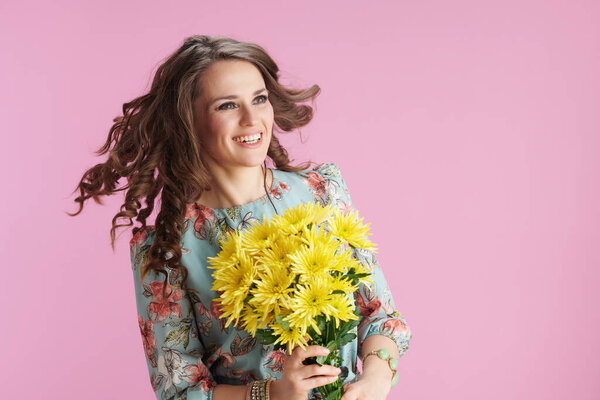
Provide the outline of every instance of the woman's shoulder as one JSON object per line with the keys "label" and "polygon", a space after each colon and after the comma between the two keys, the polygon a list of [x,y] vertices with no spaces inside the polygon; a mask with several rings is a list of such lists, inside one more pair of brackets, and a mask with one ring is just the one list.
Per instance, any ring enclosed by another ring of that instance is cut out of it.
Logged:
{"label": "woman's shoulder", "polygon": [[339,167],[336,163],[332,162],[325,162],[314,166],[313,170],[321,175],[326,178],[330,179],[341,180],[343,181],[342,173]]}
{"label": "woman's shoulder", "polygon": [[322,205],[326,205],[332,203],[342,207],[345,211],[351,209],[352,204],[347,186],[339,166],[333,162],[323,162],[315,165],[311,168],[301,171],[297,173],[312,196],[313,201]]}
{"label": "woman's shoulder", "polygon": [[336,163],[332,162],[322,162],[320,163],[316,163],[311,167],[295,172],[289,172],[281,170],[276,170],[280,174],[295,174],[299,175],[303,177],[310,176],[314,176],[315,174],[331,179],[338,179],[342,177],[342,175],[339,167]]}

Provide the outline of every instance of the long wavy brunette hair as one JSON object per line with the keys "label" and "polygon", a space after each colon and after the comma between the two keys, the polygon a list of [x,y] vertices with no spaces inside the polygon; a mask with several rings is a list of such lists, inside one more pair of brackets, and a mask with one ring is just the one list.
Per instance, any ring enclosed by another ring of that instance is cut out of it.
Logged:
{"label": "long wavy brunette hair", "polygon": [[[199,83],[202,74],[214,61],[232,59],[248,61],[257,67],[265,82],[274,111],[274,129],[287,132],[308,124],[313,116],[313,107],[301,103],[309,100],[313,101],[320,91],[318,84],[302,90],[287,88],[278,82],[278,66],[261,46],[251,43],[238,41],[225,37],[193,36],[186,39],[181,47],[166,59],[157,70],[149,92],[123,105],[123,115],[116,117],[104,145],[96,152],[97,156],[109,153],[106,162],[98,164],[86,171],[74,192],[79,190],[80,194],[74,201],[79,203],[79,210],[70,216],[76,216],[82,211],[85,201],[93,197],[96,202],[102,204],[100,197],[127,190],[124,202],[112,220],[111,245],[114,250],[116,228],[132,226],[134,217],[142,226],[132,228],[133,236],[147,228],[146,221],[153,211],[155,200],[159,195],[160,208],[155,221],[156,238],[148,250],[146,261],[141,269],[142,281],[151,270],[168,276],[166,268],[173,270],[169,283],[184,286],[188,275],[187,268],[180,264],[182,253],[180,244],[187,204],[194,202],[205,190],[210,190],[210,176],[202,157],[205,152],[194,129],[193,105],[201,90]],[[310,167],[310,160],[299,166],[291,166],[287,152],[273,132],[267,155],[280,171],[298,171]],[[124,176],[127,180],[127,185],[117,187],[118,181]],[[128,223],[118,224],[120,218],[125,219]],[[142,197],[147,207],[142,208]]]}

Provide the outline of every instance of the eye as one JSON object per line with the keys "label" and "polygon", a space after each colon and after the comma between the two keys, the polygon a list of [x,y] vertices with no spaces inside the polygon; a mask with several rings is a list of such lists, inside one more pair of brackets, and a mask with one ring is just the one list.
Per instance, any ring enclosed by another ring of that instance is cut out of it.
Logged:
{"label": "eye", "polygon": [[265,95],[259,95],[261,96],[257,96],[256,99],[257,102],[263,104],[261,103],[266,103],[268,99],[269,98]]}
{"label": "eye", "polygon": [[235,104],[232,102],[226,102],[228,103],[224,103],[218,107],[218,110],[230,110],[235,108]]}

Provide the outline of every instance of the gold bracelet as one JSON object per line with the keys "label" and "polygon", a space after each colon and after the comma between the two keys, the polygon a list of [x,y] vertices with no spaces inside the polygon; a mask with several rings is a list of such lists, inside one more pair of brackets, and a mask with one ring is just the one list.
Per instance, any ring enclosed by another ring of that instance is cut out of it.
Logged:
{"label": "gold bracelet", "polygon": [[258,380],[251,383],[248,387],[246,394],[246,400],[270,400],[270,386],[273,378],[262,380]]}
{"label": "gold bracelet", "polygon": [[265,400],[267,397],[267,384],[268,380],[259,380],[253,382],[250,388],[250,400]]}
{"label": "gold bracelet", "polygon": [[270,387],[273,380],[272,378],[269,378],[265,384],[266,388],[266,400],[270,400]]}
{"label": "gold bracelet", "polygon": [[254,381],[253,383],[251,396],[252,396],[251,400],[260,400],[259,389],[259,387],[261,383],[261,381]]}
{"label": "gold bracelet", "polygon": [[260,389],[260,400],[265,400],[266,396],[266,380],[261,380]]}
{"label": "gold bracelet", "polygon": [[247,386],[245,398],[245,400],[251,400],[251,396],[250,394],[252,386],[252,384],[251,384],[247,385]]}
{"label": "gold bracelet", "polygon": [[378,350],[374,350],[365,355],[362,360],[363,364],[370,355],[377,355],[381,359],[387,362],[389,367],[393,373],[392,377],[391,388],[392,388],[396,385],[398,380],[397,363],[397,359],[390,356],[389,350],[383,348]]}

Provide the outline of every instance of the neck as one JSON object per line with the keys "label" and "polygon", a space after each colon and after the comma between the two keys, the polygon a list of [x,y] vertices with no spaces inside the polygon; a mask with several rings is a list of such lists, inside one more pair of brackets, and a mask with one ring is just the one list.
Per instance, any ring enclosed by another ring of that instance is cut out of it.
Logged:
{"label": "neck", "polygon": [[[265,195],[264,179],[262,166],[253,167],[223,168],[219,166],[211,166],[210,171],[212,178],[210,185],[212,190],[203,192],[196,202],[210,208],[228,208],[249,203]],[[267,168],[267,188],[271,187],[272,179],[272,172]]]}

